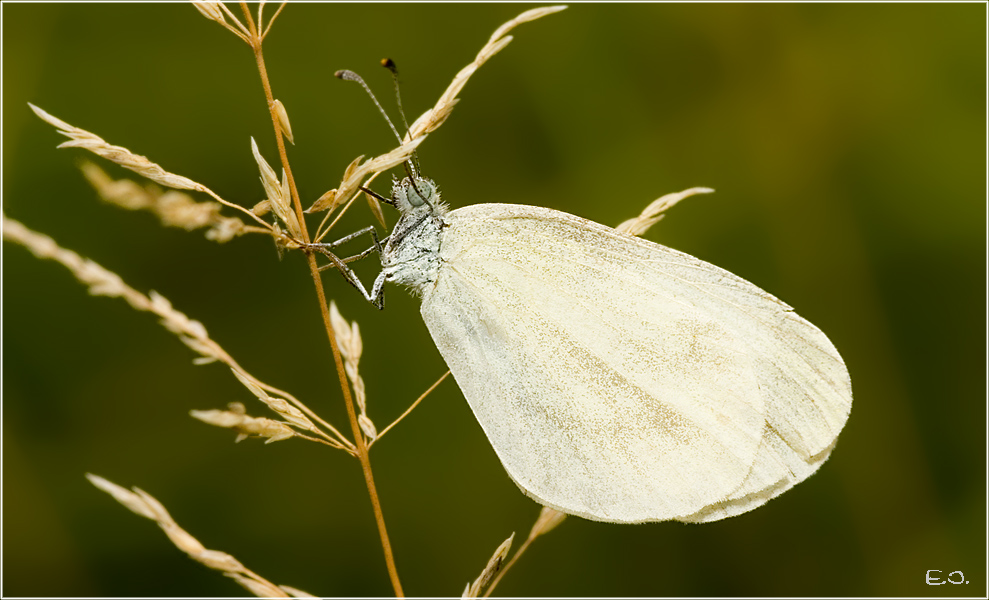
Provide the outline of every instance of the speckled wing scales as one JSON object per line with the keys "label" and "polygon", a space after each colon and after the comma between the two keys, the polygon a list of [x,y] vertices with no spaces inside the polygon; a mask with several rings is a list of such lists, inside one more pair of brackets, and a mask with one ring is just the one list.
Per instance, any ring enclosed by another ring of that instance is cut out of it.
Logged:
{"label": "speckled wing scales", "polygon": [[523,491],[542,504],[591,519],[616,522],[715,520],[752,509],[810,475],[826,457],[850,409],[850,386],[844,364],[826,337],[783,303],[749,283],[693,257],[574,216],[542,208],[499,204],[468,206],[449,213],[440,252],[442,262],[435,284],[423,290],[422,317],[506,470]]}

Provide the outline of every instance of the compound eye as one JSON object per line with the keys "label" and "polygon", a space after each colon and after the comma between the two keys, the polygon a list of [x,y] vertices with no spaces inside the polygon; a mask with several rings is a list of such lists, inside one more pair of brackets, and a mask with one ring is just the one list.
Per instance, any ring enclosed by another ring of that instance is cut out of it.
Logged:
{"label": "compound eye", "polygon": [[405,190],[408,201],[411,206],[416,207],[431,203],[431,201],[435,196],[435,186],[430,180],[421,178],[416,178],[414,182],[410,180]]}

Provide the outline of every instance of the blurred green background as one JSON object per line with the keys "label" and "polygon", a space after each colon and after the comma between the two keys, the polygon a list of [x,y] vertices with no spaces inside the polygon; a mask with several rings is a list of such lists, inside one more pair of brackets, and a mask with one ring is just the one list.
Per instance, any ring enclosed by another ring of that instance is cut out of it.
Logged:
{"label": "blurred green background", "polygon": [[[855,396],[853,413],[830,460],[817,475],[755,512],[712,524],[609,525],[573,518],[536,543],[497,589],[503,595],[983,596],[986,592],[986,113],[985,4],[707,5],[580,5],[515,30],[515,41],[474,76],[448,122],[421,146],[421,164],[454,207],[487,201],[544,205],[615,226],[662,194],[702,184],[718,191],[678,205],[647,237],[726,268],[783,299],[828,334],[849,365]],[[256,416],[266,412],[221,366],[192,366],[190,352],[154,321],[116,299],[92,298],[62,267],[3,244],[3,594],[31,596],[234,596],[242,588],[182,556],[152,523],[128,512],[82,478],[89,471],[154,494],[206,547],[229,552],[266,578],[320,595],[391,595],[359,464],[342,453],[294,440],[266,446],[192,420],[187,412],[242,400]],[[64,139],[27,109],[27,101],[251,207],[264,196],[249,144],[252,135],[273,165],[277,155],[257,73],[248,46],[186,5],[3,5],[3,211],[112,270],[140,291],[156,290],[197,320],[255,376],[290,391],[343,429],[347,423],[309,275],[299,254],[279,259],[270,241],[251,236],[222,245],[100,202],[76,169],[84,151],[54,149]],[[336,184],[352,158],[390,150],[394,141],[360,88],[331,77],[340,67],[359,71],[391,109],[391,81],[376,62],[387,55],[398,61],[410,119],[429,107],[496,28],[528,5],[289,5],[264,44],[272,86],[291,116],[297,144],[289,154],[306,205]],[[458,595],[512,531],[521,542],[540,509],[508,479],[452,379],[372,450],[373,465],[405,590],[410,595]],[[446,370],[411,298],[394,286],[380,314],[332,274],[327,292],[362,329],[370,416],[382,428]],[[969,584],[927,586],[925,573],[963,571]],[[339,232],[373,223],[367,207],[355,204]],[[358,270],[368,282],[378,270],[373,259]],[[115,177],[131,174],[101,161]]]}

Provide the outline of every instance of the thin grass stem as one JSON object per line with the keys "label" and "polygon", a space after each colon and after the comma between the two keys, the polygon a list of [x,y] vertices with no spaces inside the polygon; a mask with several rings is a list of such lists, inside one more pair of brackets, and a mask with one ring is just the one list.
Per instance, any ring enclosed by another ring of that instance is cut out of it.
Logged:
{"label": "thin grass stem", "polygon": [[[308,262],[318,298],[318,303],[330,344],[356,446],[357,457],[360,461],[379,532],[389,576],[397,597],[404,597],[373,476],[367,446],[361,430],[337,341],[332,326],[320,273],[314,252],[307,252]],[[240,5],[250,30],[251,42],[273,124],[277,146],[300,226],[302,241],[308,244],[310,240],[307,230],[299,196],[290,167],[268,76],[263,56],[261,39],[247,3],[242,1]]]}
{"label": "thin grass stem", "polygon": [[435,382],[416,400],[412,403],[406,411],[379,433],[377,437],[369,444],[369,448],[372,446],[379,440],[390,430],[408,415],[423,400],[434,390],[452,373],[448,370]]}

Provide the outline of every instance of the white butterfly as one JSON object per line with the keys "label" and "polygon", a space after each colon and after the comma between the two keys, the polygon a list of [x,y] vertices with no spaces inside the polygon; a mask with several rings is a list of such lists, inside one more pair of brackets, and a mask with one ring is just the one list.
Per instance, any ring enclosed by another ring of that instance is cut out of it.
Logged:
{"label": "white butterfly", "polygon": [[384,281],[402,283],[422,298],[421,312],[428,329],[504,467],[523,492],[545,506],[593,520],[624,523],[671,520],[701,522],[717,520],[754,509],[811,475],[827,459],[851,410],[851,385],[844,362],[824,334],[777,298],[726,271],[688,255],[581,218],[545,208],[504,204],[481,204],[448,211],[432,181],[414,175],[394,184],[392,202],[402,214],[381,254],[383,268],[369,294],[353,279],[369,300],[381,306]]}

